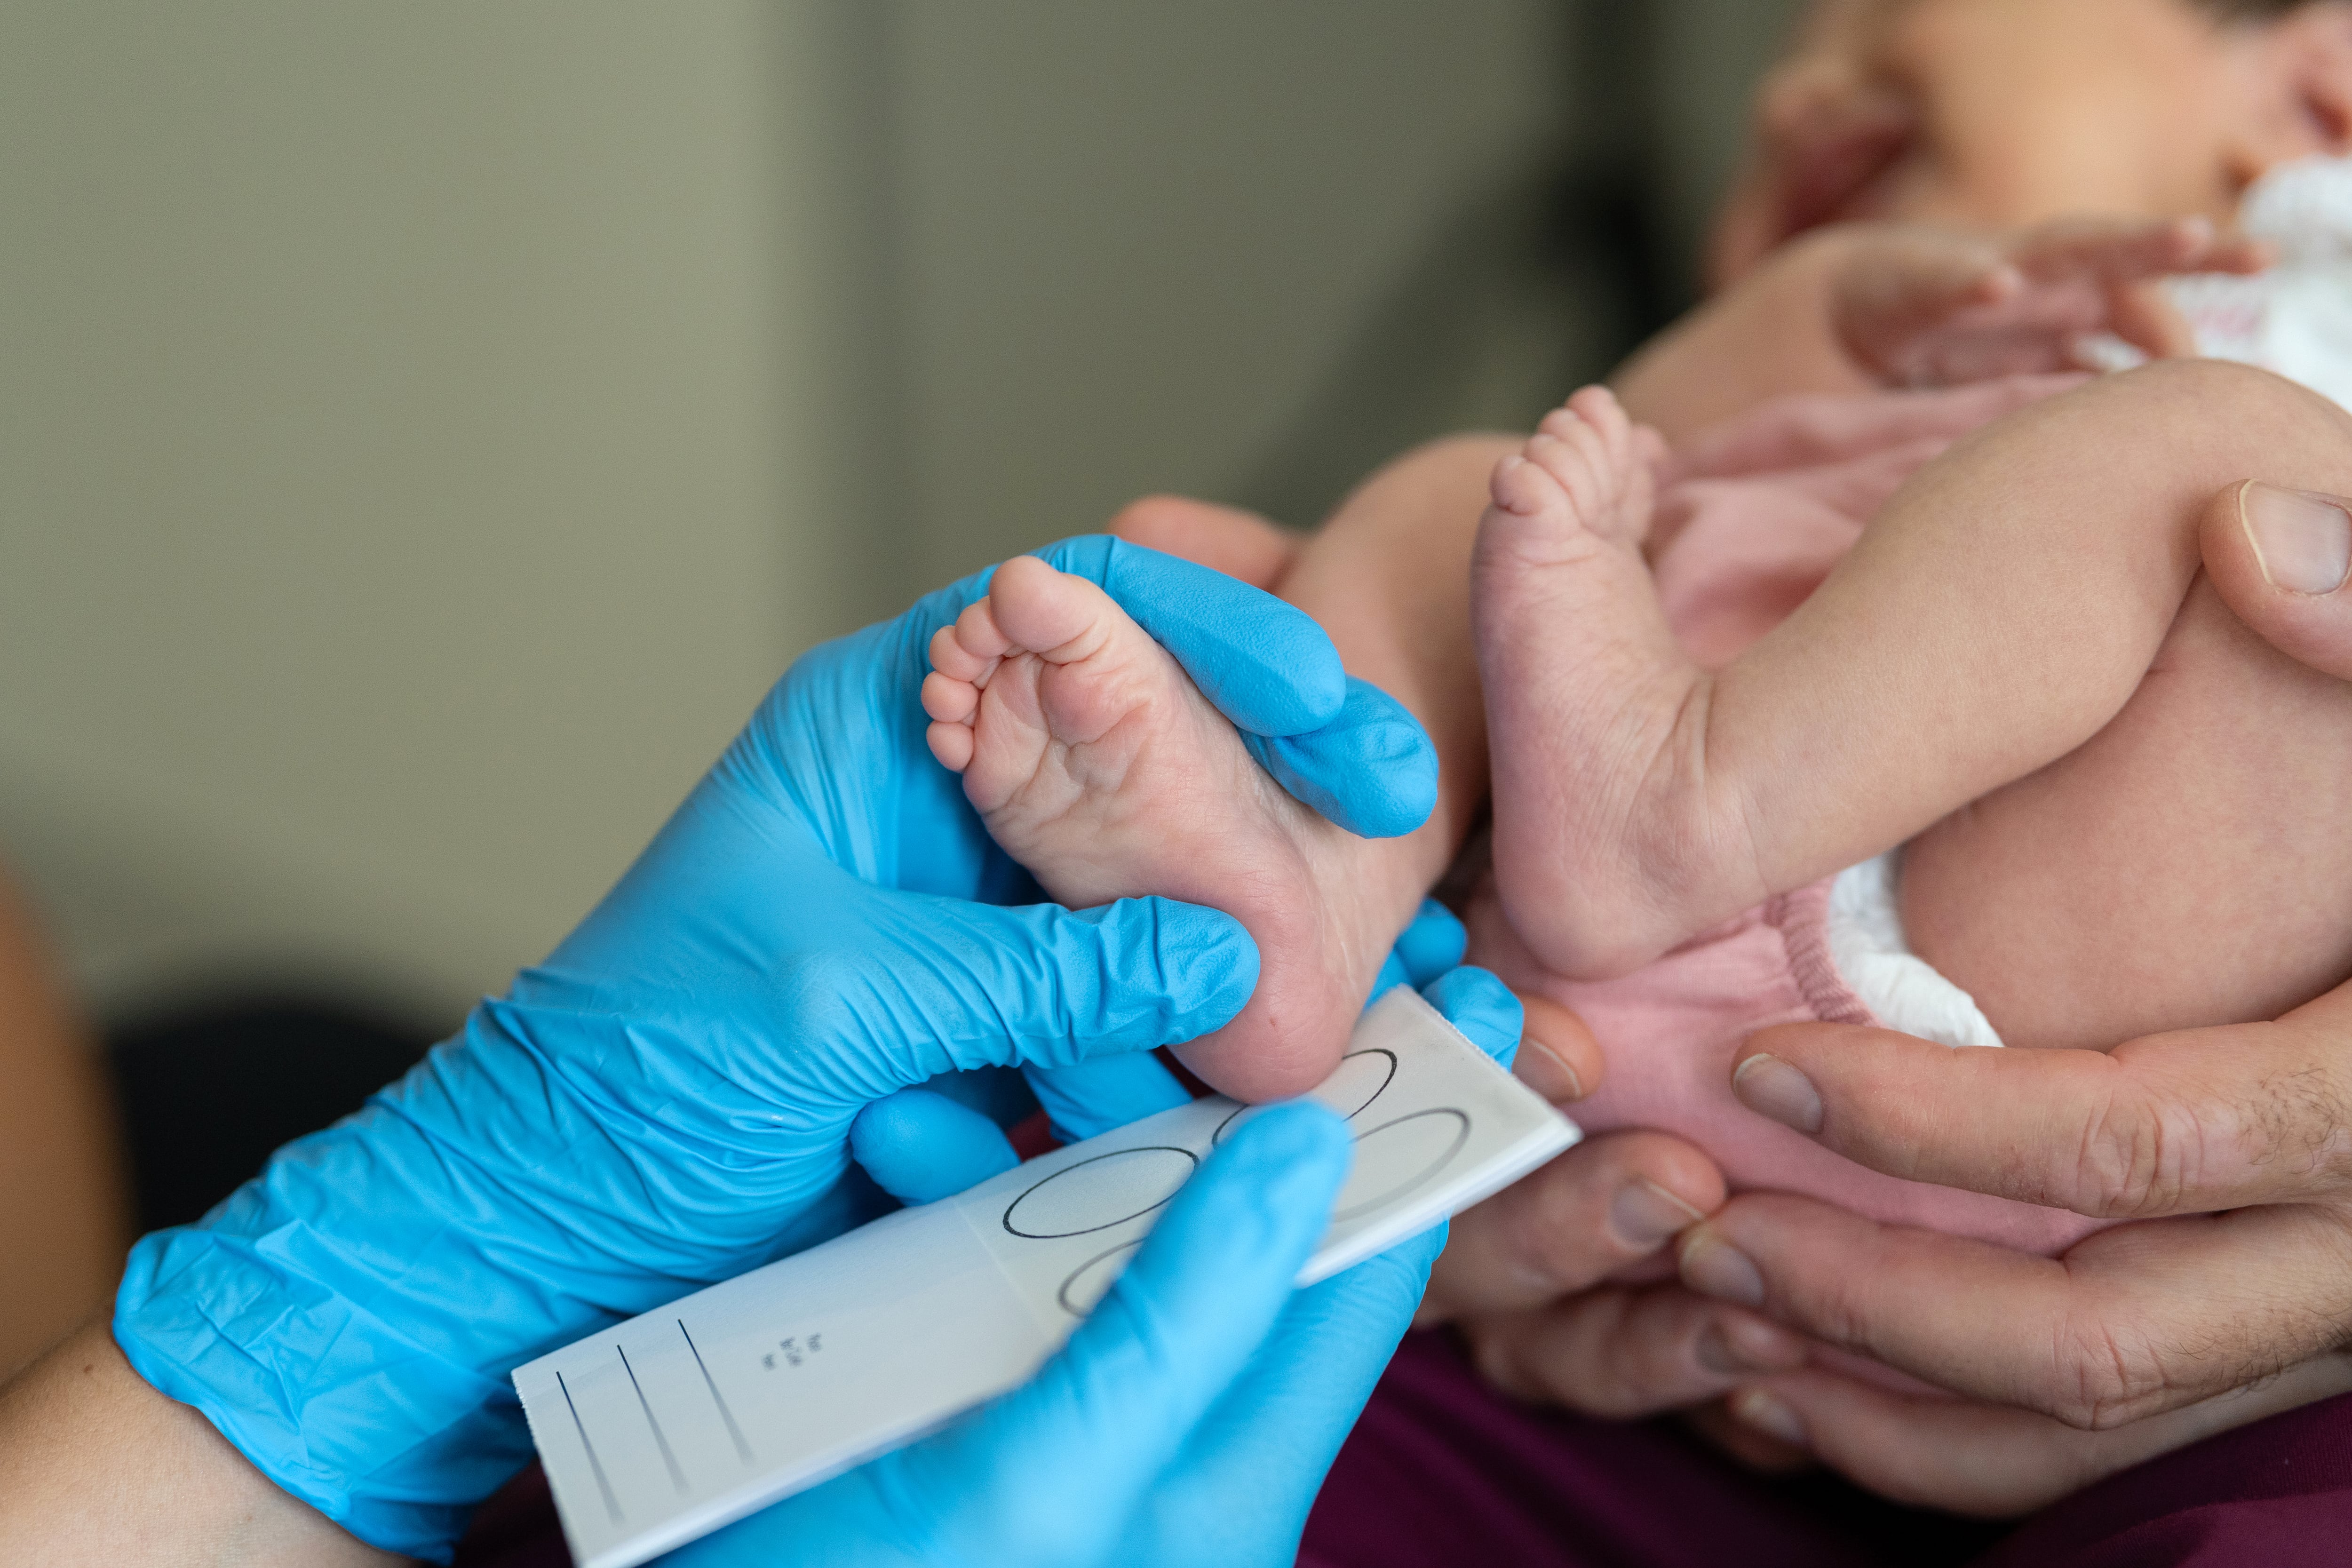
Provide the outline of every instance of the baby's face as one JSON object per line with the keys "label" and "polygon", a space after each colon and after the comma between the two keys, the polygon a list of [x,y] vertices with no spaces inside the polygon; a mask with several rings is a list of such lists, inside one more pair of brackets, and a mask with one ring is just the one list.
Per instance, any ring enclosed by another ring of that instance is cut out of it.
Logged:
{"label": "baby's face", "polygon": [[1828,221],[1893,218],[2008,227],[2074,214],[2230,218],[2247,179],[2240,132],[2247,108],[2248,51],[2258,47],[2260,29],[2221,26],[2184,0],[1816,0],[1793,50],[1759,90],[1752,163],[1719,219],[1709,261],[1717,283],[1728,281],[1789,236]]}

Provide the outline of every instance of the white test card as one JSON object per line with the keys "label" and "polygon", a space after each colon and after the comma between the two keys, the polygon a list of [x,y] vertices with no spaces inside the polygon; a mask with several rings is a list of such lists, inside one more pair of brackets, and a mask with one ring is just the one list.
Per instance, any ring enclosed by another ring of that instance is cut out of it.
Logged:
{"label": "white test card", "polygon": [[[1164,1206],[1247,1109],[1213,1096],[1037,1158],[953,1198],[898,1212],[845,1236],[606,1330],[517,1369],[513,1377],[580,1568],[629,1568],[922,1435],[1032,1375],[1113,1283]],[[1299,1277],[1303,1286],[1344,1269],[1488,1196],[1571,1145],[1580,1134],[1570,1121],[1468,1042],[1412,989],[1399,986],[1363,1015],[1339,1068],[1313,1095],[1353,1122],[1355,1161],[1325,1238]]]}

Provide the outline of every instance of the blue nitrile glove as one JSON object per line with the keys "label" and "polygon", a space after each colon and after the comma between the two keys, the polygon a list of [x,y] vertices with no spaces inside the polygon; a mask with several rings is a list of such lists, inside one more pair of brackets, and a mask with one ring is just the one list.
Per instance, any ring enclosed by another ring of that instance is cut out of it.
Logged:
{"label": "blue nitrile glove", "polygon": [[[1272,1568],[1293,1562],[1313,1497],[1420,1302],[1430,1266],[1444,1245],[1444,1226],[1295,1296],[1289,1285],[1324,1231],[1349,1160],[1346,1124],[1319,1107],[1299,1103],[1268,1111],[1241,1125],[1175,1198],[1122,1278],[1037,1378],[932,1437],[785,1501],[663,1559],[673,1568],[809,1568],[814,1565],[956,1564],[960,1568]],[[1521,1033],[1519,1003],[1492,974],[1462,967],[1424,987],[1424,994],[1474,1041],[1507,1065]]]}
{"label": "blue nitrile glove", "polygon": [[[1255,984],[1256,951],[1237,921],[1205,909],[1141,899],[1087,911],[995,906],[1036,897],[1034,884],[993,847],[952,776],[929,756],[919,695],[930,637],[985,590],[984,574],[929,596],[903,616],[814,650],[788,671],[736,742],[609,895],[548,961],[476,1009],[461,1033],[352,1119],[289,1146],[199,1226],[148,1236],[133,1250],[116,1304],[115,1336],[142,1377],[203,1414],[271,1479],[373,1545],[444,1560],[469,1510],[526,1459],[530,1445],[507,1375],[513,1366],[616,1321],[834,1234],[870,1214],[879,1195],[847,1171],[846,1133],[866,1103],[939,1074],[991,1064],[1060,1065],[1190,1039],[1228,1022]],[[1092,537],[1053,546],[1044,558],[1099,583],[1175,654],[1212,699],[1296,777],[1314,777],[1346,822],[1383,831],[1403,826],[1434,769],[1403,710],[1348,685],[1328,641],[1306,616],[1238,582],[1160,554]],[[1419,763],[1350,779],[1317,771],[1328,761],[1403,753]]]}
{"label": "blue nitrile glove", "polygon": [[[1077,1142],[1189,1101],[1190,1092],[1149,1052],[1101,1057],[1066,1067],[1031,1067],[1024,1070],[1031,1094],[1019,1094],[1020,1076],[1009,1073],[960,1073],[900,1091],[865,1108],[853,1128],[851,1147],[856,1160],[884,1190],[905,1203],[928,1203],[976,1184],[1018,1163],[1018,1156],[1000,1129],[1042,1105],[1062,1142]],[[1467,934],[1460,921],[1442,904],[1427,899],[1385,960],[1367,999],[1367,1007],[1399,984],[1424,988],[1461,965]]]}

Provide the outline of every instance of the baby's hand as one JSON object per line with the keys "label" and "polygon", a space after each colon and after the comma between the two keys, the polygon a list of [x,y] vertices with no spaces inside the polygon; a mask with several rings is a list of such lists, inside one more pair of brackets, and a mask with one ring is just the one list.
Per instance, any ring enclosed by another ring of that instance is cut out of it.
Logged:
{"label": "baby's hand", "polygon": [[2205,220],[2080,219],[2054,223],[2004,237],[1916,226],[1876,226],[1851,230],[1828,292],[1832,329],[1858,366],[1876,379],[1903,387],[1949,385],[2013,374],[2105,367],[2093,345],[2101,335],[2119,339],[2152,359],[2194,353],[2193,335],[2158,284],[2168,276],[2203,272],[2252,272],[2268,264],[2265,248],[2247,239],[2218,234]]}

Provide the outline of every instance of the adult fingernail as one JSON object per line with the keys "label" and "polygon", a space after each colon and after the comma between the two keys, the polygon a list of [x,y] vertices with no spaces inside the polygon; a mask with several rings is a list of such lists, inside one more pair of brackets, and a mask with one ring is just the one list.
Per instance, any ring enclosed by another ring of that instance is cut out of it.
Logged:
{"label": "adult fingernail", "polygon": [[1549,1101],[1555,1103],[1581,1100],[1584,1092],[1580,1078],[1566,1058],[1531,1033],[1523,1033],[1517,1066],[1517,1074]]}
{"label": "adult fingernail", "polygon": [[1810,1448],[1810,1434],[1798,1412],[1779,1398],[1759,1388],[1740,1392],[1728,1402],[1731,1412],[1738,1420],[1769,1436],[1794,1447]]}
{"label": "adult fingernail", "polygon": [[2328,595],[2342,587],[2352,574],[2352,515],[2346,503],[2317,493],[2285,489],[2255,481],[2247,483],[2241,491],[2242,520],[2263,574],[2273,585],[2301,595]]}
{"label": "adult fingernail", "polygon": [[1767,1369],[1748,1364],[1739,1355],[1719,1325],[1711,1325],[1700,1337],[1695,1350],[1696,1358],[1706,1370],[1727,1375],[1750,1374]]}
{"label": "adult fingernail", "polygon": [[1806,1364],[1806,1353],[1801,1342],[1776,1326],[1744,1314],[1732,1321],[1714,1321],[1705,1330],[1695,1346],[1695,1357],[1706,1370],[1734,1376],[1792,1371]]}
{"label": "adult fingernail", "polygon": [[1750,1110],[1802,1132],[1814,1135],[1822,1130],[1825,1112],[1820,1094],[1804,1073],[1780,1058],[1761,1053],[1744,1061],[1736,1071],[1731,1084],[1736,1097]]}
{"label": "adult fingernail", "polygon": [[1680,1277],[1687,1287],[1702,1295],[1750,1307],[1762,1307],[1766,1290],[1760,1272],[1745,1254],[1705,1230],[1693,1233],[1685,1243],[1678,1261]]}
{"label": "adult fingernail", "polygon": [[1657,1184],[1642,1178],[1626,1183],[1612,1203],[1611,1226],[1627,1247],[1643,1251],[1651,1250],[1706,1216],[1697,1209]]}

